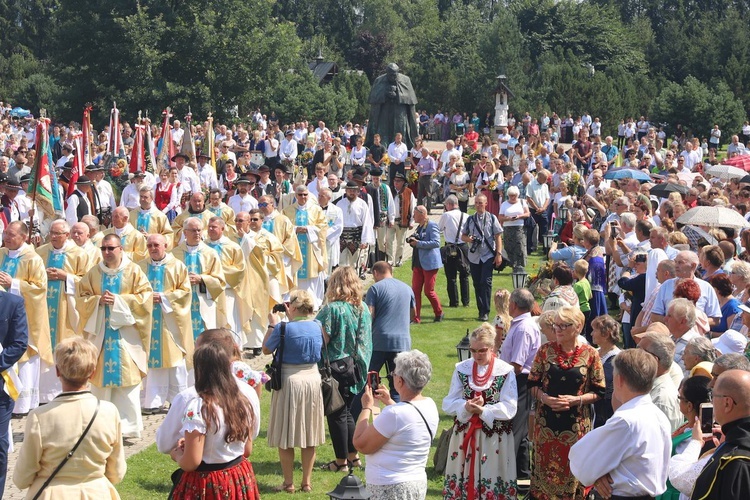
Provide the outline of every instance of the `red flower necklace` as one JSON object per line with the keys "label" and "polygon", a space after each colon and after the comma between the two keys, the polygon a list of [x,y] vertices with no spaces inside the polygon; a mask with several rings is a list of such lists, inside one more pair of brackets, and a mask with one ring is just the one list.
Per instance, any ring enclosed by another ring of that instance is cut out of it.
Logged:
{"label": "red flower necklace", "polygon": [[580,355],[583,350],[583,345],[578,345],[570,354],[563,351],[561,346],[557,343],[552,343],[556,354],[555,361],[559,367],[566,370],[573,368],[578,362]]}
{"label": "red flower necklace", "polygon": [[493,354],[487,367],[485,374],[481,376],[478,373],[478,363],[474,362],[472,370],[472,379],[475,385],[480,387],[485,385],[489,380],[492,376],[494,366],[495,358],[494,354]]}

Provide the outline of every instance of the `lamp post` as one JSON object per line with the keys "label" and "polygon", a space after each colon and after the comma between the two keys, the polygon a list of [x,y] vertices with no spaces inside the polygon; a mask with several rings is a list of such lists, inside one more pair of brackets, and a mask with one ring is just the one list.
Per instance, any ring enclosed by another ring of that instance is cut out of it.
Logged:
{"label": "lamp post", "polygon": [[330,499],[366,500],[370,498],[364,485],[359,478],[350,471],[348,475],[343,478],[333,491],[327,493]]}
{"label": "lamp post", "polygon": [[469,329],[466,329],[466,335],[462,339],[456,346],[459,362],[470,358],[470,353]]}
{"label": "lamp post", "polygon": [[569,211],[568,207],[564,206],[561,206],[559,210],[560,217],[563,222],[563,226],[567,222]]}
{"label": "lamp post", "polygon": [[545,251],[544,250],[545,256],[547,255],[552,244],[557,236],[557,234],[553,233],[553,229],[549,229],[548,232],[543,235],[543,243]]}
{"label": "lamp post", "polygon": [[514,268],[511,274],[514,289],[523,288],[525,287],[526,281],[528,274],[525,269],[521,268]]}

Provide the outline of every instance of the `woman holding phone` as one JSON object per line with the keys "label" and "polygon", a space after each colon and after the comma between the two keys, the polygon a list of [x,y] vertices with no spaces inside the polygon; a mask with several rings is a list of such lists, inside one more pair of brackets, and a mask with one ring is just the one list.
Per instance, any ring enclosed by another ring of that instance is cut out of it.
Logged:
{"label": "woman holding phone", "polygon": [[[417,350],[400,352],[395,358],[395,367],[393,371],[393,384],[401,399],[398,404],[393,401],[387,388],[381,383],[374,392],[371,385],[378,381],[377,373],[370,376],[362,397],[362,410],[358,418],[354,436],[354,444],[359,451],[367,455],[366,481],[371,500],[401,499],[408,500],[423,500],[427,492],[427,478],[425,470],[433,437],[437,431],[439,420],[438,410],[433,400],[421,394],[430,379],[432,367],[427,355]],[[379,415],[370,423],[370,418],[376,399],[385,405]]]}

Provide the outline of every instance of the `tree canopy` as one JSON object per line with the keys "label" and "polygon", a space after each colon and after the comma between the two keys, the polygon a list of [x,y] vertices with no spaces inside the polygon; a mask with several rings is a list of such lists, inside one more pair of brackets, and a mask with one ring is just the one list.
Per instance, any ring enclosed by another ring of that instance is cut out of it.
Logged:
{"label": "tree canopy", "polygon": [[[366,99],[371,81],[393,60],[410,76],[422,109],[484,113],[492,110],[495,76],[504,73],[515,96],[510,102],[511,112],[593,113],[610,133],[621,117],[643,114],[705,134],[714,122],[724,129],[736,129],[750,109],[750,3],[721,0],[505,0],[333,0],[221,0],[138,0],[132,3],[113,0],[0,0],[0,99],[35,110],[41,106],[61,120],[79,119],[84,102],[95,103],[95,119],[105,119],[113,100],[128,118],[142,110],[157,116],[164,107],[227,118],[234,108],[244,115],[259,106],[288,119],[322,119],[332,123],[365,119],[368,111]],[[306,67],[317,54],[338,64],[340,75],[322,86]]]}

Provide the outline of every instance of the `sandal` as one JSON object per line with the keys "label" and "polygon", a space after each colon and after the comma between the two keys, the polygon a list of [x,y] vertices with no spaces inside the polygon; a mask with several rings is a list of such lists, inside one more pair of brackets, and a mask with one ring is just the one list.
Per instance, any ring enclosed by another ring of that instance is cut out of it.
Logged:
{"label": "sandal", "polygon": [[274,492],[285,492],[290,494],[294,494],[295,492],[295,488],[293,484],[294,483],[286,484],[288,483],[283,483],[280,485],[272,488],[273,493]]}
{"label": "sandal", "polygon": [[302,484],[300,488],[301,491],[305,493],[310,493],[312,490],[311,484],[307,483],[309,484]]}
{"label": "sandal", "polygon": [[349,466],[348,461],[346,464],[340,465],[334,460],[333,460],[320,467],[323,471],[338,472],[344,470],[348,471]]}
{"label": "sandal", "polygon": [[359,469],[363,469],[364,468],[360,459],[361,458],[356,458],[356,459],[352,461],[348,461],[348,465],[350,469],[359,468]]}

